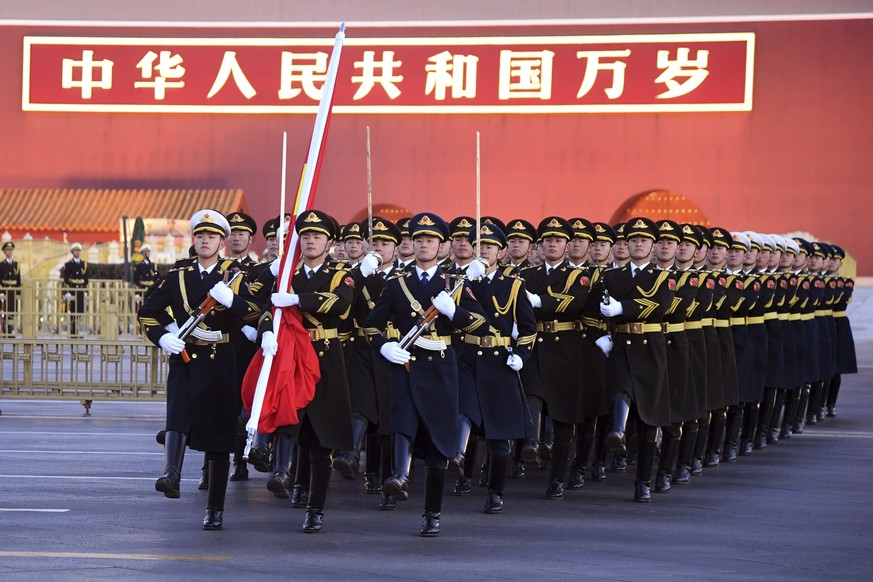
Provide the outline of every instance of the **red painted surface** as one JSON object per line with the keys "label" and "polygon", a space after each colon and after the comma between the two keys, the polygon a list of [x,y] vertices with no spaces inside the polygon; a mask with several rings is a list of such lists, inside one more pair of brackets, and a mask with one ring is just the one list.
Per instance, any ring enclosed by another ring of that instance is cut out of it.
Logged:
{"label": "red painted surface", "polygon": [[[316,204],[343,222],[366,207],[365,127],[371,126],[374,202],[439,213],[446,218],[475,211],[475,131],[481,132],[482,212],[505,218],[524,216],[535,222],[547,214],[582,215],[592,220],[608,219],[630,196],[662,188],[688,197],[714,225],[765,232],[808,231],[823,239],[837,241],[858,258],[860,275],[873,275],[873,247],[864,244],[870,212],[866,192],[873,179],[873,115],[868,102],[873,90],[873,20],[656,26],[535,28],[524,34],[616,34],[620,33],[749,31],[757,33],[754,105],[753,112],[721,113],[497,115],[334,115]],[[0,186],[13,188],[106,187],[243,188],[258,223],[278,213],[282,130],[289,131],[289,193],[295,190],[296,176],[305,157],[314,115],[283,115],[22,113],[20,92],[22,37],[27,34],[87,34],[80,28],[0,27],[0,129]],[[90,33],[102,35],[289,36],[302,31],[166,30],[96,29]],[[393,35],[447,35],[447,30],[393,31]],[[491,30],[464,30],[464,35],[503,32]],[[390,31],[368,30],[358,34],[372,36]],[[331,37],[334,30],[308,33]]]}

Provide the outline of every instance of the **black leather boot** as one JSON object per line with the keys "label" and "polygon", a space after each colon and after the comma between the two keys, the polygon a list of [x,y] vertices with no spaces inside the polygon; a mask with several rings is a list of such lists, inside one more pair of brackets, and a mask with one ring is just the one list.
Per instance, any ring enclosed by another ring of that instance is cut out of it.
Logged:
{"label": "black leather boot", "polygon": [[324,508],[330,476],[331,467],[312,464],[310,469],[311,473],[309,502],[306,508],[306,512],[303,524],[303,533],[319,533],[323,525]]}
{"label": "black leather boot", "polygon": [[[564,480],[567,470],[570,441],[562,439],[563,435],[556,435],[557,439],[553,446],[552,464],[550,470],[550,477],[549,486],[547,490],[546,497],[550,499],[559,499],[563,497],[564,487]],[[572,431],[569,435],[572,436]]]}
{"label": "black leather boot", "polygon": [[720,461],[720,451],[724,442],[726,425],[726,408],[712,411],[710,422],[707,453],[704,459],[704,467],[716,467]]}
{"label": "black leather boot", "polygon": [[461,476],[464,474],[465,454],[469,441],[471,429],[471,422],[465,415],[460,414],[458,420],[458,432],[459,436],[458,447],[458,452],[454,458],[449,459],[448,466],[448,474],[454,476]]}
{"label": "black leather boot", "polygon": [[488,487],[488,492],[484,509],[485,514],[498,514],[503,512],[503,497],[506,475],[506,471],[509,460],[509,454],[492,454],[489,470]]}
{"label": "black leather boot", "polygon": [[256,471],[261,472],[269,472],[272,470],[270,466],[270,436],[256,432],[254,437],[252,446],[249,452],[248,458],[248,462],[252,464]]}
{"label": "black leather boot", "polygon": [[650,490],[650,484],[654,467],[654,458],[657,445],[658,427],[646,426],[644,433],[638,435],[638,461],[635,479],[636,483],[644,484],[647,490]]}
{"label": "black leather boot", "polygon": [[826,417],[835,417],[836,413],[835,411],[837,398],[841,385],[841,374],[835,374],[831,379],[827,395],[825,401]]}
{"label": "black leather boot", "polygon": [[309,501],[309,489],[311,477],[311,471],[309,449],[298,444],[294,456],[297,467],[293,472],[295,476],[295,481],[291,495],[291,504],[292,508],[307,508]]}
{"label": "black leather boot", "polygon": [[490,473],[490,464],[491,450],[489,446],[485,451],[482,464],[480,468],[480,475],[477,484],[478,487],[487,487]]}
{"label": "black leather boot", "polygon": [[209,463],[207,454],[204,454],[203,463],[201,469],[201,476],[200,480],[198,484],[198,490],[207,490],[209,486],[208,483],[209,476],[208,465]]}
{"label": "black leather boot", "polygon": [[606,437],[606,443],[609,451],[618,456],[626,458],[628,454],[625,439],[626,426],[630,409],[630,403],[625,394],[618,394],[613,401],[613,408],[611,420],[612,425]]}
{"label": "black leather boot", "polygon": [[634,486],[634,501],[639,502],[651,502],[651,488],[649,482],[641,482],[635,481]]}
{"label": "black leather boot", "polygon": [[203,530],[217,530],[222,528],[223,524],[223,518],[224,504],[228,480],[229,463],[226,453],[217,460],[213,459],[207,461],[209,474],[208,481],[209,485],[208,489],[206,515],[203,521]]}
{"label": "black leather boot", "polygon": [[726,418],[725,433],[725,440],[721,460],[730,463],[736,462],[739,450],[739,438],[743,420],[744,410],[744,404],[729,407]]}
{"label": "black leather boot", "polygon": [[794,415],[790,416],[793,418],[792,434],[801,434],[804,429],[804,418],[809,404],[810,390],[810,384],[805,384],[801,387],[800,391],[797,408]]}
{"label": "black leather boot", "polygon": [[422,526],[420,532],[421,537],[434,537],[439,535],[440,527],[441,506],[446,475],[446,470],[442,469],[427,467],[425,478],[425,497],[424,512],[422,516]]}
{"label": "black leather boot", "polygon": [[352,450],[343,452],[335,457],[332,463],[333,469],[340,473],[344,479],[354,481],[359,471],[359,455],[367,427],[367,420],[357,416],[352,418],[352,424],[353,442],[354,446]]}
{"label": "black leather boot", "polygon": [[699,434],[699,425],[698,421],[690,421],[683,424],[683,430],[677,457],[677,468],[671,480],[671,483],[686,484],[690,481],[691,473],[691,466],[694,448]]}
{"label": "black leather boot", "polygon": [[375,494],[381,492],[381,487],[382,479],[380,479],[381,453],[381,448],[380,441],[382,436],[375,432],[366,436],[365,490],[366,494]]}
{"label": "black leather boot", "polygon": [[180,488],[181,472],[186,446],[186,435],[177,431],[166,431],[165,446],[165,468],[163,476],[157,479],[155,485],[156,490],[163,493],[168,498],[180,498]]}
{"label": "black leather boot", "polygon": [[404,501],[408,500],[408,480],[410,465],[412,458],[412,443],[409,438],[399,433],[394,435],[394,451],[395,467],[393,475],[387,479],[383,484],[383,492],[391,496],[397,501]]}
{"label": "black leather boot", "polygon": [[678,456],[681,443],[681,435],[682,433],[680,425],[676,424],[665,430],[662,440],[658,469],[656,477],[655,491],[659,493],[666,493],[670,491],[673,472],[678,460]]}
{"label": "black leather boot", "polygon": [[290,472],[294,454],[296,447],[296,441],[290,436],[285,434],[277,433],[274,440],[274,462],[275,468],[273,473],[267,482],[266,488],[273,493],[276,498],[283,499],[289,499],[291,494],[291,487],[292,477]]}
{"label": "black leather boot", "polygon": [[[786,391],[785,400],[785,413],[782,420],[782,427],[779,436],[780,439],[790,439],[793,433],[792,429],[795,428],[795,421],[797,417],[801,401],[803,390],[802,388]],[[800,428],[802,431],[802,422]]]}
{"label": "black leather boot", "polygon": [[584,486],[585,476],[595,436],[596,418],[587,418],[580,424],[576,426],[576,443],[574,460],[570,470],[570,474],[566,489],[571,490],[576,490],[580,489]]}
{"label": "black leather boot", "polygon": [[232,469],[233,469],[229,479],[231,481],[243,481],[248,479],[249,475],[246,461],[243,458],[246,439],[246,435],[242,434],[237,436],[237,446],[233,456]]}

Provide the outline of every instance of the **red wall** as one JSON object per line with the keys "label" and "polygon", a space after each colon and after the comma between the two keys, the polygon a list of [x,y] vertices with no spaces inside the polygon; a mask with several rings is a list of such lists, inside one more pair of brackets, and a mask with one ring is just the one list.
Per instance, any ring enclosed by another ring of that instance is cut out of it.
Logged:
{"label": "red wall", "polygon": [[[651,189],[667,189],[689,196],[715,225],[766,232],[808,230],[818,237],[839,242],[859,260],[859,275],[873,275],[873,247],[863,243],[869,211],[866,201],[866,185],[873,183],[873,114],[869,102],[873,93],[873,20],[599,27],[556,27],[498,31],[507,34],[559,34],[740,31],[756,31],[754,109],[746,113],[503,115],[334,115],[316,204],[344,221],[366,206],[365,126],[371,126],[374,202],[440,213],[446,218],[475,211],[475,130],[481,131],[482,211],[505,218],[523,216],[535,221],[547,214],[582,215],[594,220],[607,220],[628,197]],[[334,31],[195,29],[85,29],[69,27],[0,27],[0,170],[0,186],[8,188],[103,187],[243,188],[258,223],[278,213],[282,130],[289,131],[289,191],[293,191],[306,150],[314,116],[241,115],[25,113],[20,110],[22,38],[25,34],[168,36],[332,36]],[[453,34],[453,30],[382,30],[348,31],[349,36]],[[460,35],[495,34],[495,30],[464,29]]]}

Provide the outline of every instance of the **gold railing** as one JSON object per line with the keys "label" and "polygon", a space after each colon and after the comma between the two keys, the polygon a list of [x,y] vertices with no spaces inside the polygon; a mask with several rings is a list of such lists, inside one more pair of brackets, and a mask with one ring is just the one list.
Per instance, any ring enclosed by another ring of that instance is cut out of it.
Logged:
{"label": "gold railing", "polygon": [[[106,280],[91,281],[85,290],[65,288],[60,281],[26,280],[19,289],[0,288],[6,299],[0,308],[7,329],[11,327],[14,337],[35,338],[45,336],[69,336],[74,331],[80,336],[91,338],[95,336],[106,339],[130,338],[139,337],[141,333],[136,318],[136,312],[141,304],[143,291],[131,287],[122,281]],[[80,299],[83,304],[79,313],[75,302]],[[0,333],[5,333],[6,329],[0,329]],[[76,324],[72,330],[71,322]]]}
{"label": "gold railing", "polygon": [[[60,281],[25,280],[19,289],[0,289],[7,300],[0,305],[0,345],[2,360],[2,374],[0,378],[0,398],[81,400],[88,413],[92,400],[164,400],[168,364],[166,355],[142,336],[135,316],[142,300],[142,290],[133,288],[121,281],[94,280],[85,290],[64,288]],[[83,308],[80,314],[73,309],[72,300],[83,296]]]}
{"label": "gold railing", "polygon": [[147,401],[164,400],[166,395],[165,385],[168,369],[167,356],[151,344],[142,340],[91,340],[3,338],[0,342],[0,356],[2,360],[2,375],[0,379],[0,398],[81,400],[88,410],[91,400],[140,400]]}

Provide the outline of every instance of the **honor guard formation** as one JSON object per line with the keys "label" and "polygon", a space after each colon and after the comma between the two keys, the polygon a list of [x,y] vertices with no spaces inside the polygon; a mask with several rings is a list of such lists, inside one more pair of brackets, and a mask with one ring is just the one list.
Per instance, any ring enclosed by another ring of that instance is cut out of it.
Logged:
{"label": "honor guard formation", "polygon": [[[363,473],[363,487],[386,512],[408,502],[415,457],[424,464],[421,537],[439,535],[443,494],[468,495],[481,486],[486,514],[501,514],[513,479],[542,478],[544,500],[558,500],[611,472],[635,471],[633,500],[644,503],[715,468],[790,438],[835,414],[842,374],[857,372],[853,338],[846,311],[855,283],[839,274],[844,250],[828,243],[638,217],[616,225],[579,218],[546,217],[536,226],[528,220],[462,216],[448,222],[428,211],[394,223],[379,217],[343,226],[321,210],[306,211],[292,221],[299,241],[299,257],[280,257],[279,244],[293,217],[278,217],[262,226],[268,260],[259,263],[248,258],[257,227],[251,216],[206,209],[191,217],[194,255],[159,278],[145,248],[135,279],[144,292],[138,319],[148,339],[169,353],[166,426],[156,439],[165,447],[165,467],[154,488],[169,498],[179,498],[182,465],[187,447],[204,453],[200,488],[208,490],[204,530],[222,529],[227,482],[250,479],[249,466],[266,475],[266,490],[304,511],[303,532],[321,532],[332,473],[354,482]],[[272,363],[259,429],[247,447],[246,426],[257,393],[252,387],[268,361]],[[89,273],[76,245],[64,270],[66,287],[84,289]],[[6,242],[0,274],[4,287],[17,287],[18,267]],[[289,280],[283,279],[282,260],[299,259]],[[74,314],[84,300],[74,291],[67,299]]]}

